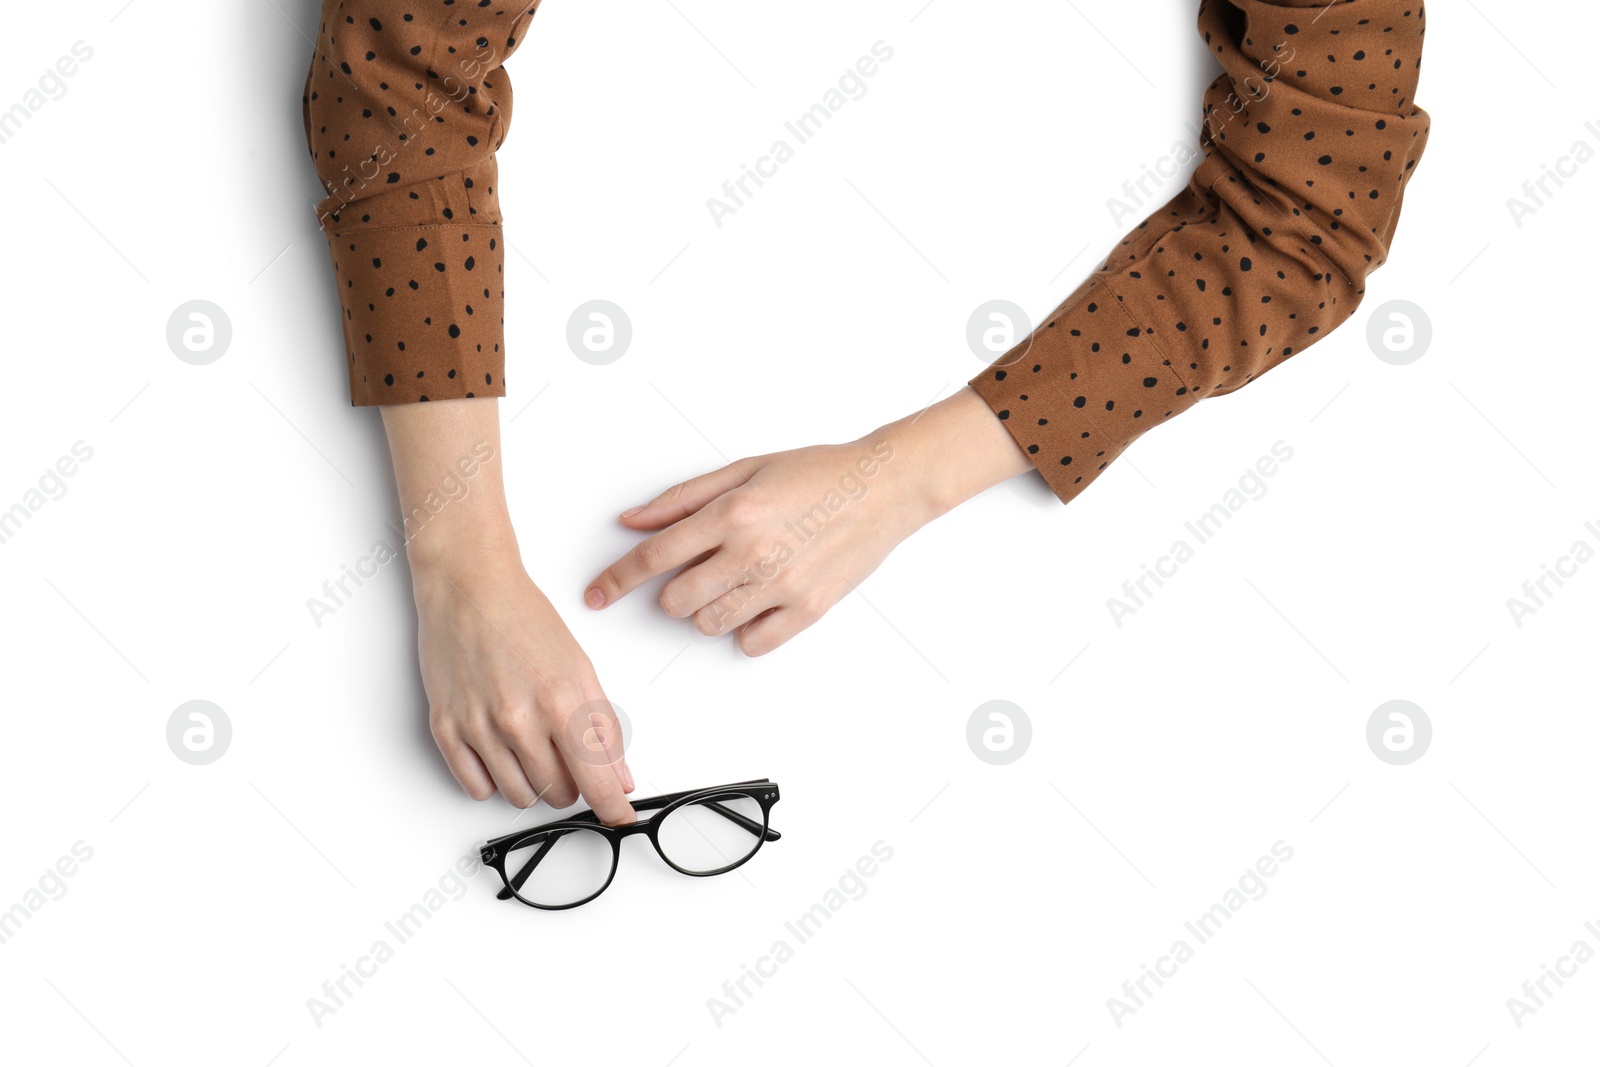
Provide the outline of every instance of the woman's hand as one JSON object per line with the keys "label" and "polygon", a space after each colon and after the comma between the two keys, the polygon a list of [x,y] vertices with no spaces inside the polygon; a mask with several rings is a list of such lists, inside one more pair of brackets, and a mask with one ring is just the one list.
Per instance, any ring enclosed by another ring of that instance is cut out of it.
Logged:
{"label": "woman's hand", "polygon": [[497,400],[482,398],[387,406],[381,409],[396,473],[419,622],[418,652],[433,736],[454,776],[471,796],[482,801],[498,790],[513,804],[526,808],[542,799],[555,808],[570,806],[581,796],[605,823],[630,822],[634,814],[624,795],[636,787],[622,752],[621,730],[589,661],[555,610],[525,572],[506,504],[500,460]]}
{"label": "woman's hand", "polygon": [[903,462],[888,439],[868,437],[849,445],[817,446],[745,460],[671,488],[650,503],[623,515],[623,523],[640,530],[659,530],[605,570],[586,592],[586,603],[597,608],[613,602],[655,576],[694,562],[664,587],[659,602],[669,616],[694,619],[700,632],[714,636],[737,630],[740,647],[752,657],[774,649],[816,621],[881,563],[894,547],[932,517],[909,478],[894,465]]}
{"label": "woman's hand", "polygon": [[473,554],[471,566],[454,571],[426,565],[414,569],[414,587],[419,619],[419,656],[433,737],[457,781],[476,799],[486,799],[498,789],[516,807],[529,807],[541,798],[556,809],[572,805],[580,795],[608,825],[631,821],[634,813],[625,796],[635,785],[621,750],[620,728],[590,662],[550,603],[515,560],[485,563],[485,556]]}
{"label": "woman's hand", "polygon": [[671,617],[694,617],[697,628],[708,636],[735,632],[742,651],[754,657],[773,650],[815,622],[878,567],[894,547],[926,523],[981,490],[1031,467],[982,398],[965,388],[952,398],[849,444],[810,447],[744,460],[675,486],[647,504],[622,513],[623,524],[638,530],[658,530],[601,573],[584,594],[590,608],[605,607],[657,575],[683,567],[661,592],[660,604]]}

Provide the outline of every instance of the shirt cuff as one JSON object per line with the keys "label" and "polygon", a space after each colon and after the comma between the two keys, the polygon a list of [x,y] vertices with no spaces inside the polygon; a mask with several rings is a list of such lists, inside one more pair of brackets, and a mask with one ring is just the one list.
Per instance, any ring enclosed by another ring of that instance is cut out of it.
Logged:
{"label": "shirt cuff", "polygon": [[1099,274],[1090,277],[1028,338],[968,383],[987,403],[1060,500],[1068,503],[1082,492],[1144,432],[1186,410],[1199,400],[1193,385],[1171,363],[1135,310],[1129,308],[1109,277]]}
{"label": "shirt cuff", "polygon": [[499,224],[447,223],[375,229],[336,228],[327,235],[341,303],[352,406],[372,406],[433,400],[504,396],[504,239]]}

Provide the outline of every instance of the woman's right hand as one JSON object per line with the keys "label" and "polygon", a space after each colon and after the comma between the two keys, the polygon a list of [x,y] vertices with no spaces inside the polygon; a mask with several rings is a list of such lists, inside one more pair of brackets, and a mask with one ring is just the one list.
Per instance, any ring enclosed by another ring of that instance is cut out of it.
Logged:
{"label": "woman's right hand", "polygon": [[526,808],[542,799],[556,809],[570,806],[580,797],[611,826],[632,821],[634,813],[625,796],[636,787],[623,753],[620,727],[589,660],[551,604],[514,557],[486,564],[484,555],[474,554],[470,568],[413,563],[413,579],[419,619],[419,657],[433,737],[456,779],[471,796],[482,801],[497,790],[516,806]]}
{"label": "woman's right hand", "polygon": [[606,824],[626,823],[634,814],[624,794],[635,789],[623,752],[620,728],[587,656],[524,568],[506,502],[499,452],[498,400],[479,398],[383,406],[381,410],[395,468],[419,622],[419,659],[433,737],[455,777],[470,795],[482,801],[498,790],[512,803],[525,809],[542,799],[557,809],[573,804],[580,795]]}

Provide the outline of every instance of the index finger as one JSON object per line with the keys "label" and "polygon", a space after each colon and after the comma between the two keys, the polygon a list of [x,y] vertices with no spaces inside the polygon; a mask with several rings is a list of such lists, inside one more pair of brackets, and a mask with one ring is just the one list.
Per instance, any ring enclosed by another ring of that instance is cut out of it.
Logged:
{"label": "index finger", "polygon": [[585,701],[569,718],[565,726],[553,739],[581,795],[595,813],[606,825],[622,825],[634,820],[636,813],[625,797],[626,787],[619,762],[622,752],[620,725],[610,703],[603,699]]}
{"label": "index finger", "polygon": [[631,550],[607,568],[593,581],[585,592],[584,601],[591,608],[598,609],[614,602],[652,578],[683,565],[705,552],[719,546],[708,524],[693,516],[641,541]]}

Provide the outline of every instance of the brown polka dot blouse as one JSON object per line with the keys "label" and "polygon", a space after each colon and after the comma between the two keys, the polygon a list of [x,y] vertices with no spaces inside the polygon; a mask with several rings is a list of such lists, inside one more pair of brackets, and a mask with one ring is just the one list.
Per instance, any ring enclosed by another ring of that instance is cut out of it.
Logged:
{"label": "brown polka dot blouse", "polygon": [[1429,115],[1414,104],[1424,36],[1424,5],[1406,0],[1204,0],[1199,13],[1199,31],[1224,70],[1204,94],[1201,163],[1185,189],[1131,232],[1097,270],[1020,344],[971,381],[1063,502],[1076,496],[1142,433],[1207,397],[1235,391],[1330,332],[1357,310],[1368,272],[1384,263],[1400,212],[1404,190],[1428,140]]}
{"label": "brown polka dot blouse", "polygon": [[[1426,145],[1430,117],[1414,104],[1424,33],[1423,4],[1381,0],[1203,0],[1198,28],[1224,70],[1205,92],[1201,163],[1185,189],[1128,235],[1106,261],[1019,346],[971,381],[1063,501],[1071,499],[1143,432],[1208,396],[1234,391],[1316,341],[1357,310],[1366,276],[1386,258],[1407,182]],[[504,394],[503,257],[495,156],[511,120],[511,84],[502,65],[520,43],[539,4],[490,0],[326,0],[302,104],[307,142],[327,196],[318,207],[339,287],[352,404],[369,405]]]}
{"label": "brown polka dot blouse", "polygon": [[537,0],[324,0],[315,51],[305,85],[303,113],[307,143],[327,195],[317,209],[329,245],[340,296],[352,405],[375,405],[505,395],[503,323],[503,238],[494,153],[505,137],[511,114],[512,86],[501,64],[516,50],[538,6]]}

